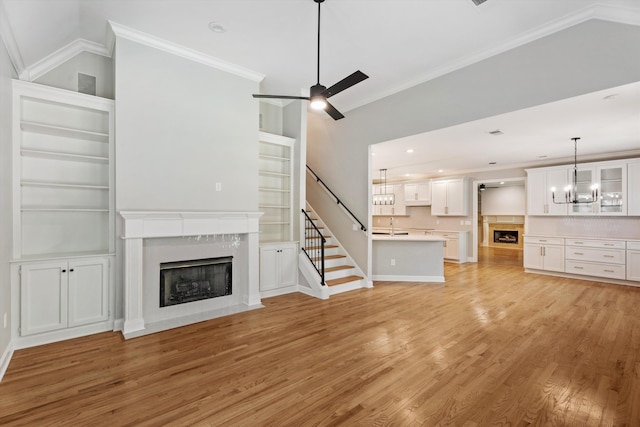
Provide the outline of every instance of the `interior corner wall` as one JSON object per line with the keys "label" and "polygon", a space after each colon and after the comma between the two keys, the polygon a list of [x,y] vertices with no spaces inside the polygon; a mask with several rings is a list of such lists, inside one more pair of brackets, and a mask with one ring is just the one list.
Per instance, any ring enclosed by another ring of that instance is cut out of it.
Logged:
{"label": "interior corner wall", "polygon": [[[131,210],[194,211],[258,211],[258,103],[250,96],[258,91],[258,83],[187,59],[119,37],[116,42],[115,72],[116,148],[116,211]],[[221,191],[216,191],[216,183],[221,183]]]}
{"label": "interior corner wall", "polygon": [[517,185],[493,188],[487,187],[481,194],[481,208],[483,216],[502,216],[525,216],[526,195],[524,184],[516,186]]}
{"label": "interior corner wall", "polygon": [[[634,82],[640,81],[640,63],[637,52],[640,45],[640,27],[597,20],[590,20],[434,79],[345,113],[346,118],[335,122],[310,113],[308,120],[308,151],[307,162],[331,188],[336,188],[357,217],[365,218],[368,213],[368,145],[438,129]],[[342,243],[366,254],[351,254],[366,259],[367,245],[356,235],[339,236],[330,223],[328,225]],[[332,102],[340,109],[339,94]]]}
{"label": "interior corner wall", "polygon": [[96,77],[96,96],[105,98],[114,99],[114,81],[112,59],[107,57],[88,52],[82,52],[50,71],[46,73],[34,81],[36,83],[68,90],[78,93],[78,81],[77,74],[82,73]]}
{"label": "interior corner wall", "polygon": [[[0,218],[0,257],[0,380],[3,373],[3,362],[8,364],[8,360],[3,360],[9,349],[11,340],[11,278],[9,261],[11,257],[12,233],[12,214],[11,197],[12,187],[11,183],[12,175],[12,136],[11,132],[12,126],[12,97],[11,80],[17,77],[4,43],[0,38],[0,210],[2,214]],[[5,314],[8,323],[4,328],[4,318]]]}

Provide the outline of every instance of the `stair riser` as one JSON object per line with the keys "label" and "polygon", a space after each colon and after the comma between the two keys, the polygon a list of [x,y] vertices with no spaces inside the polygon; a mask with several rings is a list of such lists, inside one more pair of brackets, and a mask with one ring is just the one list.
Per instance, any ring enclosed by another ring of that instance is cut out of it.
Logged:
{"label": "stair riser", "polygon": [[331,280],[356,274],[354,267],[349,269],[339,270],[338,271],[330,272],[326,272],[325,275],[325,280]]}
{"label": "stair riser", "polygon": [[364,280],[356,280],[358,281],[349,282],[344,284],[332,286],[329,287],[329,291],[330,295],[334,295],[340,293],[358,289],[364,288],[365,284]]}

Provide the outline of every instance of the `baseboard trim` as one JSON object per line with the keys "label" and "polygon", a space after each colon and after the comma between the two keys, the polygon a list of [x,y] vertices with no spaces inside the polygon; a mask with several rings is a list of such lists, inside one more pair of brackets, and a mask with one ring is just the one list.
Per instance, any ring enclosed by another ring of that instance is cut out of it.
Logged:
{"label": "baseboard trim", "polygon": [[293,286],[289,286],[281,288],[264,291],[260,291],[260,297],[263,298],[267,298],[282,295],[291,293],[296,292],[298,291],[299,285],[291,285]]}
{"label": "baseboard trim", "polygon": [[445,281],[444,276],[417,276],[395,275],[373,275],[373,281],[389,281],[412,282],[421,282],[444,283]]}
{"label": "baseboard trim", "polygon": [[524,268],[525,273],[529,273],[567,278],[580,280],[587,281],[597,282],[620,285],[630,286],[635,287],[640,287],[640,282],[623,280],[619,279],[614,279],[594,276],[580,275],[569,273],[541,270],[534,269],[528,268]]}
{"label": "baseboard trim", "polygon": [[10,341],[6,347],[5,350],[0,358],[0,382],[1,382],[4,376],[4,375],[8,368],[10,362],[13,355],[13,345],[11,341]]}
{"label": "baseboard trim", "polygon": [[[298,286],[298,292],[302,293],[309,296],[320,299],[328,299],[329,295],[328,291],[324,292],[320,291],[321,292],[317,292],[310,288],[303,286]],[[323,288],[327,288],[325,285]]]}

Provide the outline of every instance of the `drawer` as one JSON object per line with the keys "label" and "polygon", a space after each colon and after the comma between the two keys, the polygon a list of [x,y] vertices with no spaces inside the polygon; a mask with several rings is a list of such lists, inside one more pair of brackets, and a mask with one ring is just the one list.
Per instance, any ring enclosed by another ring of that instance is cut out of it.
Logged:
{"label": "drawer", "polygon": [[524,243],[530,243],[548,245],[564,245],[564,238],[553,237],[549,237],[525,236],[524,239]]}
{"label": "drawer", "polygon": [[629,250],[640,251],[640,241],[627,241],[627,250]]}
{"label": "drawer", "polygon": [[459,233],[452,233],[440,232],[436,232],[433,234],[449,239],[459,239]]}
{"label": "drawer", "polygon": [[569,273],[592,276],[625,280],[625,265],[620,265],[597,263],[593,263],[571,260],[565,260],[565,272]]}
{"label": "drawer", "polygon": [[565,258],[574,260],[599,262],[621,264],[625,264],[626,254],[624,250],[606,249],[601,249],[585,247],[566,246],[565,251]]}
{"label": "drawer", "polygon": [[625,249],[625,241],[611,240],[598,240],[576,239],[566,239],[566,245],[575,246],[579,246],[599,248],[621,249]]}

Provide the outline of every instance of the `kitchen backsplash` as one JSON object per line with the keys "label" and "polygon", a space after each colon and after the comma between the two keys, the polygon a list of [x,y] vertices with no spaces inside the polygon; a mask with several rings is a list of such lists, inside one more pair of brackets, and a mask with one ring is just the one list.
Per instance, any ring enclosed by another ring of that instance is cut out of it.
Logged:
{"label": "kitchen backsplash", "polygon": [[594,237],[622,239],[640,239],[640,217],[577,217],[573,216],[559,217],[545,217],[529,216],[525,223],[525,234],[534,235],[559,236]]}
{"label": "kitchen backsplash", "polygon": [[[408,216],[373,216],[373,228],[388,228],[390,225],[390,219],[393,218],[394,223],[394,227],[399,228],[422,229],[432,229],[454,231],[471,231],[473,216],[461,217],[439,217],[431,216],[431,208],[428,206],[416,206],[414,207],[407,207],[407,212]],[[463,224],[459,223],[463,220]]]}

